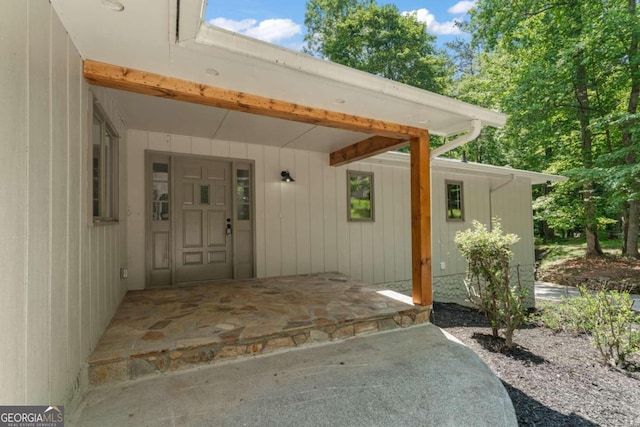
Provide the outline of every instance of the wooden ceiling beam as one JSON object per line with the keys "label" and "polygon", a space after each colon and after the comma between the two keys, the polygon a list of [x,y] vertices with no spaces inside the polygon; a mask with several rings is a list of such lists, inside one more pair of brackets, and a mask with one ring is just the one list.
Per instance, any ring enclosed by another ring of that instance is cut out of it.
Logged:
{"label": "wooden ceiling beam", "polygon": [[330,166],[339,166],[363,159],[392,150],[409,144],[406,138],[393,138],[376,135],[351,145],[330,153]]}
{"label": "wooden ceiling beam", "polygon": [[347,130],[378,135],[385,137],[407,140],[411,137],[424,134],[424,129],[327,110],[249,94],[171,77],[85,59],[84,66],[84,76],[91,84],[153,96],[193,103],[270,117]]}

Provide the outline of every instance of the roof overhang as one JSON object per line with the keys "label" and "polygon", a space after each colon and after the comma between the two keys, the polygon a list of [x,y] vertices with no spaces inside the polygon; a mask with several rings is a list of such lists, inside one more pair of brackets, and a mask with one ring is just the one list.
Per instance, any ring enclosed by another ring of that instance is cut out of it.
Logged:
{"label": "roof overhang", "polygon": [[[202,22],[194,38],[180,43],[187,48],[198,44],[235,53],[244,57],[249,62],[261,68],[272,67],[281,74],[317,79],[330,83],[339,92],[334,92],[338,97],[329,100],[335,110],[341,105],[348,109],[356,108],[360,115],[371,117],[386,117],[385,120],[426,129],[433,134],[447,137],[471,130],[471,120],[479,120],[483,126],[503,127],[506,121],[506,116],[496,112],[431,92],[308,55],[273,45]],[[366,98],[373,101],[372,105],[359,103]],[[316,101],[312,98],[305,101],[305,105],[312,105]],[[389,105],[393,105],[399,111],[390,111]],[[336,106],[336,98],[345,102]]]}
{"label": "roof overhang", "polygon": [[[502,126],[506,119],[504,115],[429,92],[210,26],[202,22],[205,0],[169,0],[165,2],[142,0],[127,2],[125,11],[116,13],[102,6],[102,0],[51,0],[54,6],[83,58],[214,87],[236,91],[304,106],[427,130],[432,134],[448,136],[471,130],[473,121],[480,121],[483,126]],[[369,137],[365,133],[295,122],[290,119],[266,118],[240,112],[129,93],[110,89],[130,128],[158,132],[263,144],[331,153]]]}
{"label": "roof overhang", "polygon": [[[558,175],[528,171],[506,167],[496,166],[471,162],[463,162],[459,160],[438,157],[431,160],[431,169],[437,171],[447,171],[453,173],[474,175],[495,178],[502,178],[513,177],[528,179],[532,185],[568,181],[567,177]],[[382,164],[401,167],[410,167],[410,155],[405,153],[397,152],[389,152],[366,159],[364,162],[372,164]]]}

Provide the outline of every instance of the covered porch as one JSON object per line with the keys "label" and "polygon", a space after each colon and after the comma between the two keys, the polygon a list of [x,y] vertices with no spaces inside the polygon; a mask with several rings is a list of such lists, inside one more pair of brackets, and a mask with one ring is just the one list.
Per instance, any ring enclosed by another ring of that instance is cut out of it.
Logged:
{"label": "covered porch", "polygon": [[182,287],[128,292],[89,359],[89,377],[92,385],[100,385],[133,379],[156,373],[170,372],[205,364],[331,341],[428,322],[430,307],[413,305],[409,296],[357,281],[336,272],[271,278],[214,282]]}

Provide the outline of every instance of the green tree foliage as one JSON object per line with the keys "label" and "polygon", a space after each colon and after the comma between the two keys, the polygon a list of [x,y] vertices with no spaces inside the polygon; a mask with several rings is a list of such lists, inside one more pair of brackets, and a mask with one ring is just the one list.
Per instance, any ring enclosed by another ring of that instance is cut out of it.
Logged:
{"label": "green tree foliage", "polygon": [[380,6],[373,0],[309,0],[306,6],[305,21],[308,31],[305,37],[305,52],[354,68],[417,87],[437,92],[443,92],[448,84],[449,70],[446,55],[435,48],[435,37],[427,33],[425,24],[418,21],[415,16],[401,14],[395,5],[388,4]]}
{"label": "green tree foliage", "polygon": [[[448,94],[456,99],[495,110],[501,110],[501,98],[507,91],[508,81],[503,78],[502,71],[502,59],[497,55],[489,55],[474,48],[471,43],[459,39],[446,44],[454,67],[454,79]],[[462,158],[462,151],[466,152],[467,160],[481,163],[486,163],[500,166],[511,165],[509,145],[505,145],[501,129],[489,128],[484,128],[477,139],[448,153],[449,157]]]}
{"label": "green tree foliage", "polygon": [[[479,76],[500,73],[489,85],[491,97],[499,103],[499,109],[509,115],[508,125],[496,135],[504,149],[504,162],[515,167],[566,174],[573,178],[561,191],[571,197],[547,197],[538,205],[549,213],[555,209],[566,218],[570,211],[578,212],[588,241],[588,255],[600,255],[598,229],[606,217],[612,219],[625,218],[629,237],[625,249],[626,253],[633,256],[637,253],[639,177],[635,159],[639,151],[637,109],[640,86],[638,39],[640,25],[635,8],[636,0],[619,1],[601,0],[480,0],[472,13],[470,26],[479,55],[489,58],[480,62],[468,84],[461,78],[461,88],[484,82]],[[581,210],[576,210],[576,200],[581,201]],[[574,225],[567,223],[564,228],[568,229]]]}

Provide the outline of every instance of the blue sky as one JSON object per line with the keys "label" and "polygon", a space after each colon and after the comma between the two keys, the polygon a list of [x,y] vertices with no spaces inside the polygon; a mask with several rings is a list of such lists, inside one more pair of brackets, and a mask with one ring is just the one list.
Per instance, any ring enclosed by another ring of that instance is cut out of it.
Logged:
{"label": "blue sky", "polygon": [[[303,37],[306,30],[304,23],[305,0],[208,0],[205,19],[212,24],[269,42],[296,50],[301,50],[303,43]],[[457,37],[465,37],[454,25],[454,21],[466,18],[466,12],[474,5],[474,1],[442,0],[405,0],[387,1],[381,0],[379,4],[392,3],[396,5],[401,12],[415,13],[418,19],[427,24],[427,31],[439,37],[436,44],[440,45]]]}

